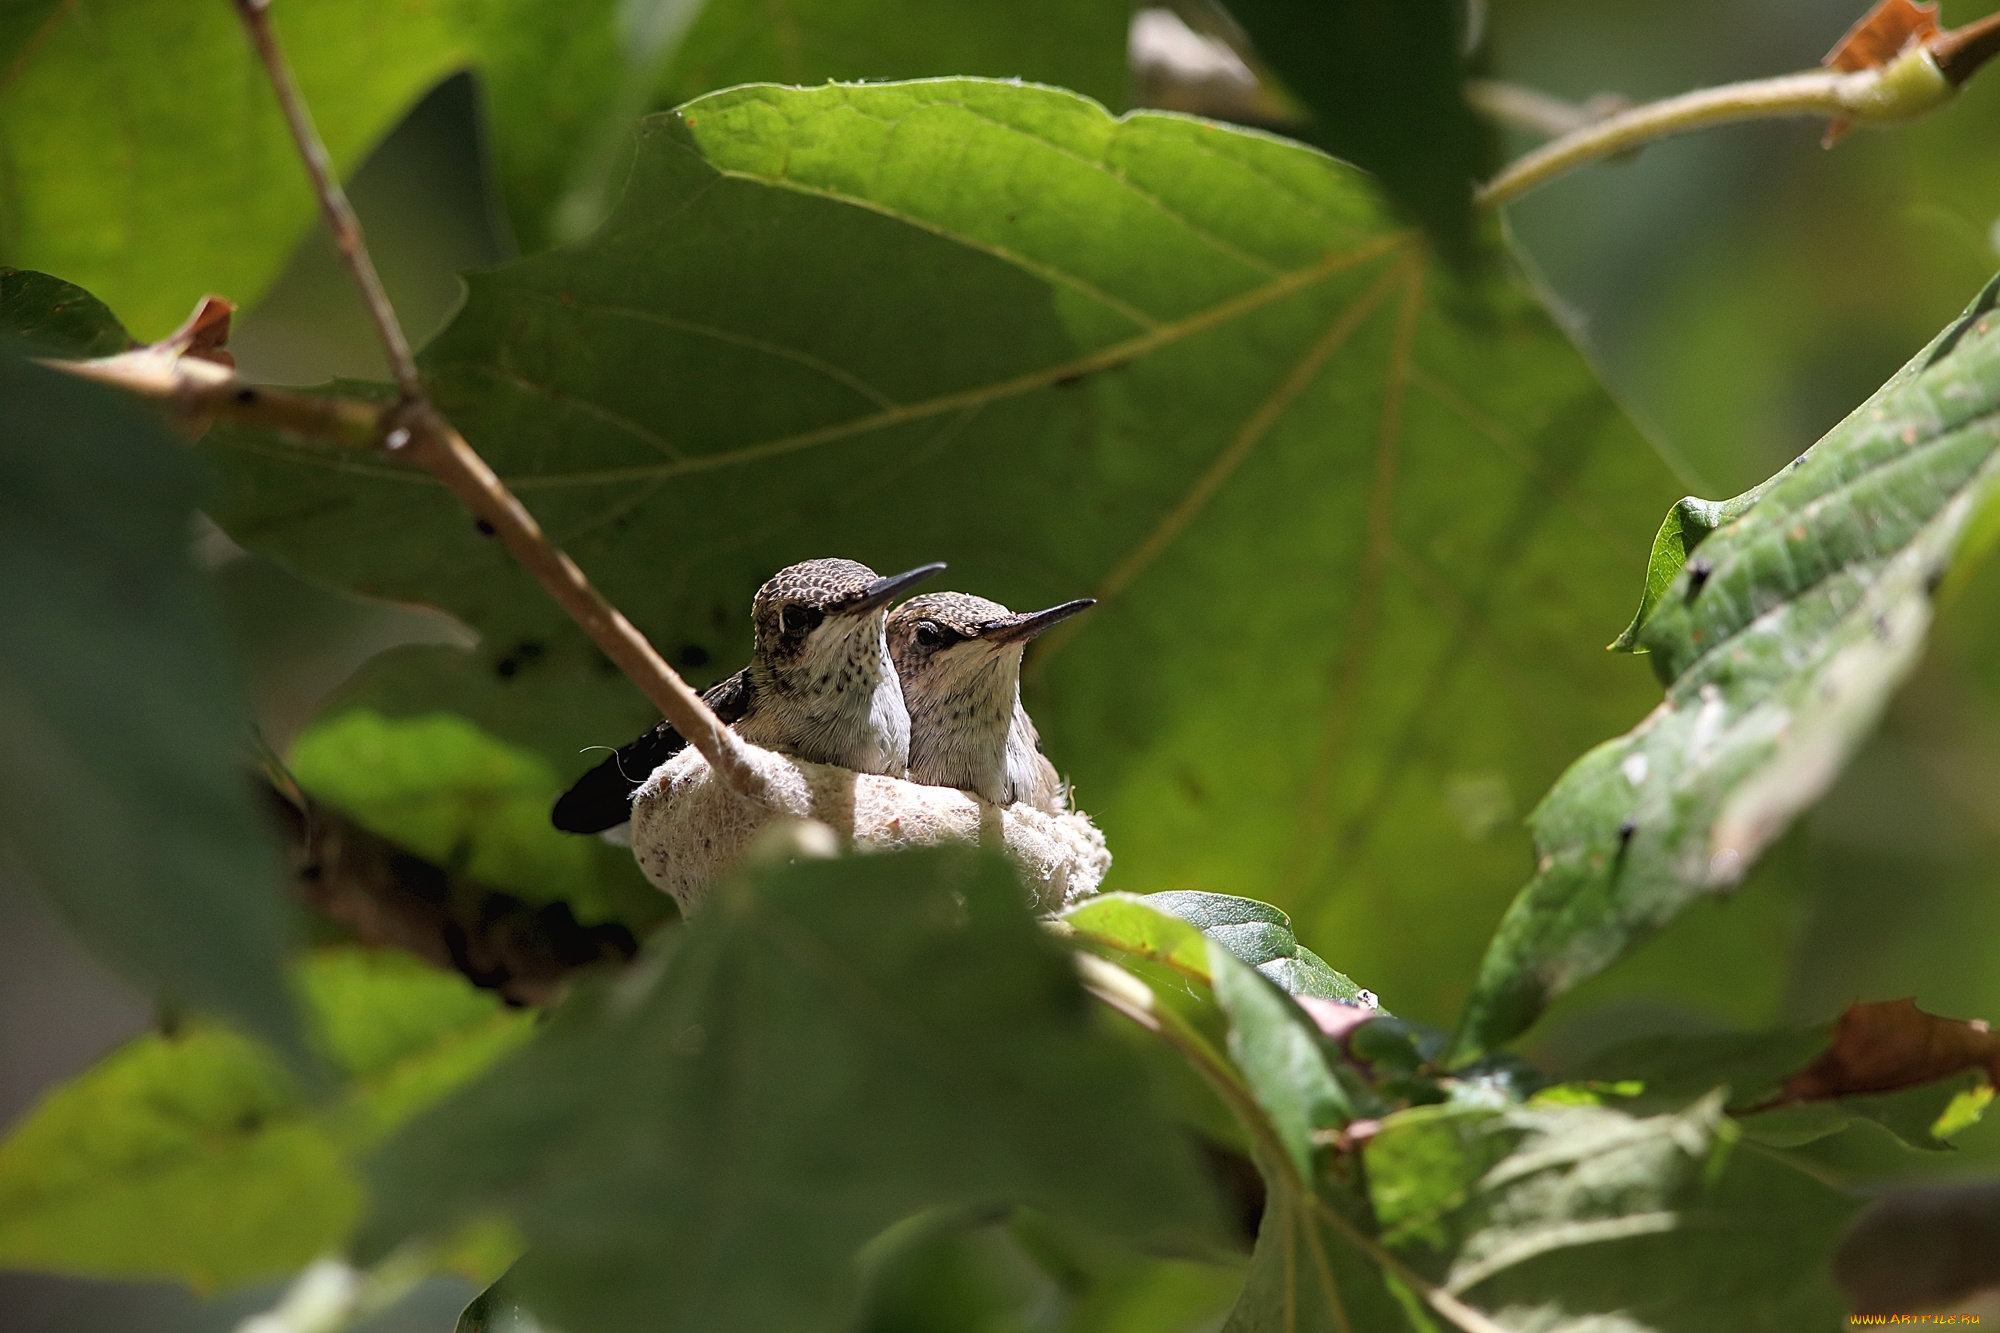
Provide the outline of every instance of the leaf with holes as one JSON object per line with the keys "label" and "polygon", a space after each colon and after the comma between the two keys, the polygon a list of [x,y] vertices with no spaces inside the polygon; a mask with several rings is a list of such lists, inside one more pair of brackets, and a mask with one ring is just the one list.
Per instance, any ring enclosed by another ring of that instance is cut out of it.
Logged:
{"label": "leaf with holes", "polygon": [[1717,1095],[1670,1113],[1640,1118],[1602,1106],[1420,1106],[1389,1117],[1364,1149],[1380,1240],[1423,1279],[1493,1317],[1483,1328],[1565,1333],[1615,1328],[1625,1333],[1694,1333],[1698,1330],[1834,1328],[1843,1312],[1827,1266],[1839,1227],[1860,1202],[1771,1151],[1740,1148]]}
{"label": "leaf with holes", "polygon": [[[745,660],[750,594],[778,566],[843,554],[889,570],[943,558],[947,584],[1028,608],[1094,593],[1102,604],[1038,644],[1027,689],[1047,749],[1111,839],[1120,889],[1191,889],[1277,899],[1307,942],[1332,941],[1356,969],[1392,951],[1405,970],[1367,975],[1404,1013],[1445,1021],[1529,851],[1513,814],[1578,751],[1643,705],[1641,673],[1595,647],[1620,620],[1645,533],[1673,493],[1664,471],[1524,287],[1498,281],[1471,289],[1440,272],[1357,172],[1305,147],[1176,116],[1108,114],[1061,91],[971,79],[884,86],[735,89],[647,123],[625,202],[589,243],[470,278],[468,305],[422,358],[437,400],[614,602],[701,684]],[[646,705],[526,576],[428,479],[398,465],[220,429],[203,446],[229,490],[212,511],[234,537],[345,587],[442,605],[483,633],[480,653],[403,652],[369,675],[363,696],[389,713],[452,708],[580,773],[583,746],[621,743],[651,722]]]}
{"label": "leaf with holes", "polygon": [[1921,655],[1939,583],[1991,543],[2000,448],[2000,337],[1994,337],[1998,279],[1898,376],[1780,475],[1727,504],[1684,499],[1668,518],[1653,554],[1640,613],[1619,644],[1648,652],[1668,696],[1635,730],[1584,755],[1547,797],[1534,817],[1540,870],[1511,908],[1488,954],[1457,1041],[1460,1056],[1483,1050],[1524,1030],[1550,999],[1606,966],[1704,895],[1729,891],[1796,816],[1827,790]]}

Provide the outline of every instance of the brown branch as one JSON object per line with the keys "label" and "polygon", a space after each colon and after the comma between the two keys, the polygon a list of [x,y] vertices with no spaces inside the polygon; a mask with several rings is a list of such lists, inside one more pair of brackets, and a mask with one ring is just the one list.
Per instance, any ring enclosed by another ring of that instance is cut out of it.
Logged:
{"label": "brown branch", "polygon": [[219,363],[143,349],[129,353],[93,360],[44,360],[41,364],[102,383],[154,402],[180,421],[202,426],[217,419],[226,419],[346,447],[381,448],[386,434],[384,405],[360,399],[307,393],[247,384]]}
{"label": "brown branch", "polygon": [[746,759],[739,741],[618,610],[596,591],[577,565],[551,542],[530,513],[462,437],[428,401],[406,338],[379,280],[360,228],[268,22],[269,0],[235,0],[238,14],[269,76],[318,197],[325,220],[374,320],[402,399],[378,418],[381,445],[431,472],[497,534],[559,604],[735,790],[761,801],[762,783]]}
{"label": "brown branch", "polygon": [[302,794],[259,779],[259,793],[280,834],[287,855],[295,895],[314,913],[345,927],[364,943],[405,950],[444,970],[453,970],[516,1005],[545,1005],[557,998],[570,973],[591,964],[628,962],[638,951],[632,932],[618,924],[581,925],[565,902],[538,906],[459,876],[361,827],[345,815]]}

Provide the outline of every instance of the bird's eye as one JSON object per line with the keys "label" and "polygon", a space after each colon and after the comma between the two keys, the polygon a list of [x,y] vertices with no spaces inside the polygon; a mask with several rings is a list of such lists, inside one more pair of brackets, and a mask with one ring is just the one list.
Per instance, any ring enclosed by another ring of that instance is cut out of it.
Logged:
{"label": "bird's eye", "polygon": [[802,637],[820,625],[824,618],[823,612],[816,608],[793,604],[785,607],[781,614],[781,628],[786,636],[795,638]]}
{"label": "bird's eye", "polygon": [[918,644],[926,648],[935,648],[942,642],[942,634],[932,622],[925,621],[919,623],[915,630],[915,638]]}

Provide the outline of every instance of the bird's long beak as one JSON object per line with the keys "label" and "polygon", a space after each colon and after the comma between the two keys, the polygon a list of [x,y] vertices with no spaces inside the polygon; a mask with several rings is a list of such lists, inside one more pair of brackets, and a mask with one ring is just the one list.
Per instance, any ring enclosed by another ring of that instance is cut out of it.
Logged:
{"label": "bird's long beak", "polygon": [[983,643],[998,645],[1029,641],[1063,621],[1095,605],[1095,599],[1086,598],[1073,601],[1040,611],[1012,616],[989,622],[981,627],[979,639]]}
{"label": "bird's long beak", "polygon": [[847,615],[871,612],[887,604],[908,589],[933,577],[947,568],[943,562],[924,565],[895,575],[879,578],[869,585],[860,599],[837,608],[837,614]]}

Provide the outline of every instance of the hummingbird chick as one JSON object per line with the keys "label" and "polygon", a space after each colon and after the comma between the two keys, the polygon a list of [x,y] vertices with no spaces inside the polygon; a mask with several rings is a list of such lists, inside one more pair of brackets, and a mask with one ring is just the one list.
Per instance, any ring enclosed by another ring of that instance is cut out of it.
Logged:
{"label": "hummingbird chick", "polygon": [[[786,567],[759,588],[753,600],[754,649],[750,665],[702,694],[719,718],[752,743],[806,760],[901,778],[909,761],[910,721],[885,638],[885,610],[895,597],[946,568],[935,563],[879,579],[868,567],[845,559],[818,559]],[[664,720],[584,775],[556,802],[550,818],[557,829],[578,834],[603,833],[629,821],[633,793],[687,742]]]}
{"label": "hummingbird chick", "polygon": [[909,780],[919,784],[963,788],[1003,808],[1020,801],[1051,814],[1065,811],[1068,793],[1052,764],[1041,753],[1038,733],[1020,701],[1020,670],[1026,645],[1042,632],[1095,604],[1092,599],[1073,601],[1040,612],[1016,614],[996,602],[962,593],[948,592],[917,597],[897,607],[888,620],[888,640],[910,718]]}

